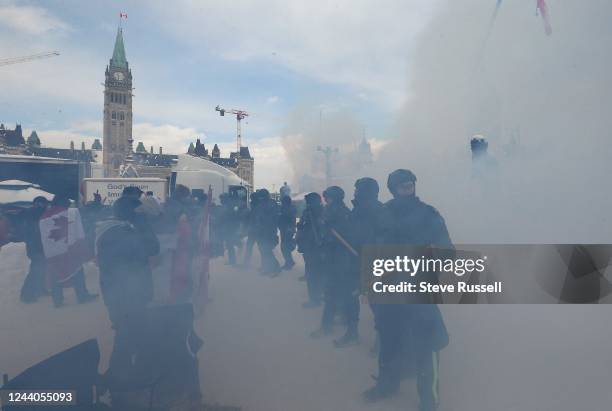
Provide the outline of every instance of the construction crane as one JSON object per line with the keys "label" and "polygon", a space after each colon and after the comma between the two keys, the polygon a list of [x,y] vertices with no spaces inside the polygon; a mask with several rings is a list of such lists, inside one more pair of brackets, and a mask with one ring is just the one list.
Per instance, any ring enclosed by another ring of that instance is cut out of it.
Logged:
{"label": "construction crane", "polygon": [[47,52],[24,56],[2,59],[0,59],[0,66],[5,66],[29,61],[34,60],[48,58],[61,55],[57,50],[52,52]]}
{"label": "construction crane", "polygon": [[237,152],[240,153],[240,148],[242,147],[241,126],[241,120],[249,116],[249,113],[243,110],[231,109],[227,109],[221,108],[218,104],[215,109],[221,116],[225,116],[226,113],[232,114],[236,116],[237,124]]}

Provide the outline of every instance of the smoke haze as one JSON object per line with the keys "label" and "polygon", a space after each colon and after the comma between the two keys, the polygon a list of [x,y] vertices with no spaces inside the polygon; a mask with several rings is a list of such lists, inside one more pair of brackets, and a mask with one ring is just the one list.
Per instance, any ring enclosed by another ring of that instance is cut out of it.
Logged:
{"label": "smoke haze", "polygon": [[[612,4],[602,0],[586,3],[574,1],[549,1],[553,31],[551,37],[545,34],[541,17],[536,15],[535,3],[504,1],[487,39],[487,31],[495,5],[493,1],[467,0],[459,2],[446,1],[420,37],[409,74],[409,101],[401,112],[394,130],[369,171],[384,186],[387,174],[395,168],[411,168],[418,177],[418,195],[438,208],[445,216],[455,242],[609,242],[612,231],[608,211],[612,205],[612,198],[606,190],[612,149],[609,139],[612,119],[605,111],[611,106],[611,82],[612,60],[607,49],[612,37],[612,28],[608,23],[612,14]],[[317,144],[341,146],[361,140],[359,121],[347,115],[341,120],[323,119],[328,132],[320,134],[318,118],[309,118],[298,110],[287,129],[294,138],[284,140],[297,177],[306,172]],[[468,141],[475,133],[487,137],[493,165],[483,176],[474,177]],[[366,171],[344,166],[339,160],[333,173],[343,177],[339,183],[346,188]],[[321,164],[314,163],[313,169],[322,170]],[[383,189],[383,198],[389,194]]]}

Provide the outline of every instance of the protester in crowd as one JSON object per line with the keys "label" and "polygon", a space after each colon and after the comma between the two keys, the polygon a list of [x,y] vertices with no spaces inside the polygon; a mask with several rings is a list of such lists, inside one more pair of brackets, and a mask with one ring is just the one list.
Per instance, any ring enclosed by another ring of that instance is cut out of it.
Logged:
{"label": "protester in crowd", "polygon": [[63,288],[70,287],[74,289],[78,303],[82,304],[95,300],[99,295],[91,294],[87,290],[83,264],[93,257],[91,250],[87,243],[79,211],[75,208],[70,208],[70,200],[67,195],[59,194],[54,196],[50,206],[42,215],[39,223],[44,254],[46,259],[45,263],[47,283],[51,290],[54,306],[58,308],[64,306],[64,299]]}
{"label": "protester in crowd", "polygon": [[45,257],[42,244],[39,222],[41,217],[49,206],[49,201],[44,196],[39,196],[33,199],[31,208],[23,211],[20,217],[23,219],[23,237],[26,247],[26,253],[30,261],[30,267],[21,290],[20,296],[20,300],[25,303],[31,303],[36,302],[39,297],[48,294],[45,277]]}
{"label": "protester in crowd", "polygon": [[114,344],[107,375],[111,382],[118,383],[126,381],[132,373],[135,358],[146,342],[146,323],[145,310],[153,295],[153,286],[149,258],[159,253],[159,242],[145,216],[135,210],[142,204],[139,200],[130,196],[123,196],[113,204],[113,218],[99,223],[96,230],[96,253],[100,274],[100,287],[115,333]]}

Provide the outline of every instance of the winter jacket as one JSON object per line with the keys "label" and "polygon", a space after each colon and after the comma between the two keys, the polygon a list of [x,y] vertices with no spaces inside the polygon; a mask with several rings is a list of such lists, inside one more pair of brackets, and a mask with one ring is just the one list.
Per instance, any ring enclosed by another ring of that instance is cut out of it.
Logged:
{"label": "winter jacket", "polygon": [[140,219],[130,222],[112,219],[100,222],[96,228],[96,250],[97,260],[100,271],[100,283],[102,294],[107,305],[136,303],[145,304],[153,298],[153,288],[149,257],[159,254],[159,241],[144,219]]}

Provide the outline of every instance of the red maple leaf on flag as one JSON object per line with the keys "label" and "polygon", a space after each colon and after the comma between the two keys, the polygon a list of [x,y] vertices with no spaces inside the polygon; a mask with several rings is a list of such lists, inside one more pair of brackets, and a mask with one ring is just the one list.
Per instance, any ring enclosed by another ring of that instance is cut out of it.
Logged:
{"label": "red maple leaf on flag", "polygon": [[49,238],[57,242],[63,239],[68,239],[68,227],[69,221],[67,217],[63,215],[53,218],[54,228],[50,230],[49,234]]}

